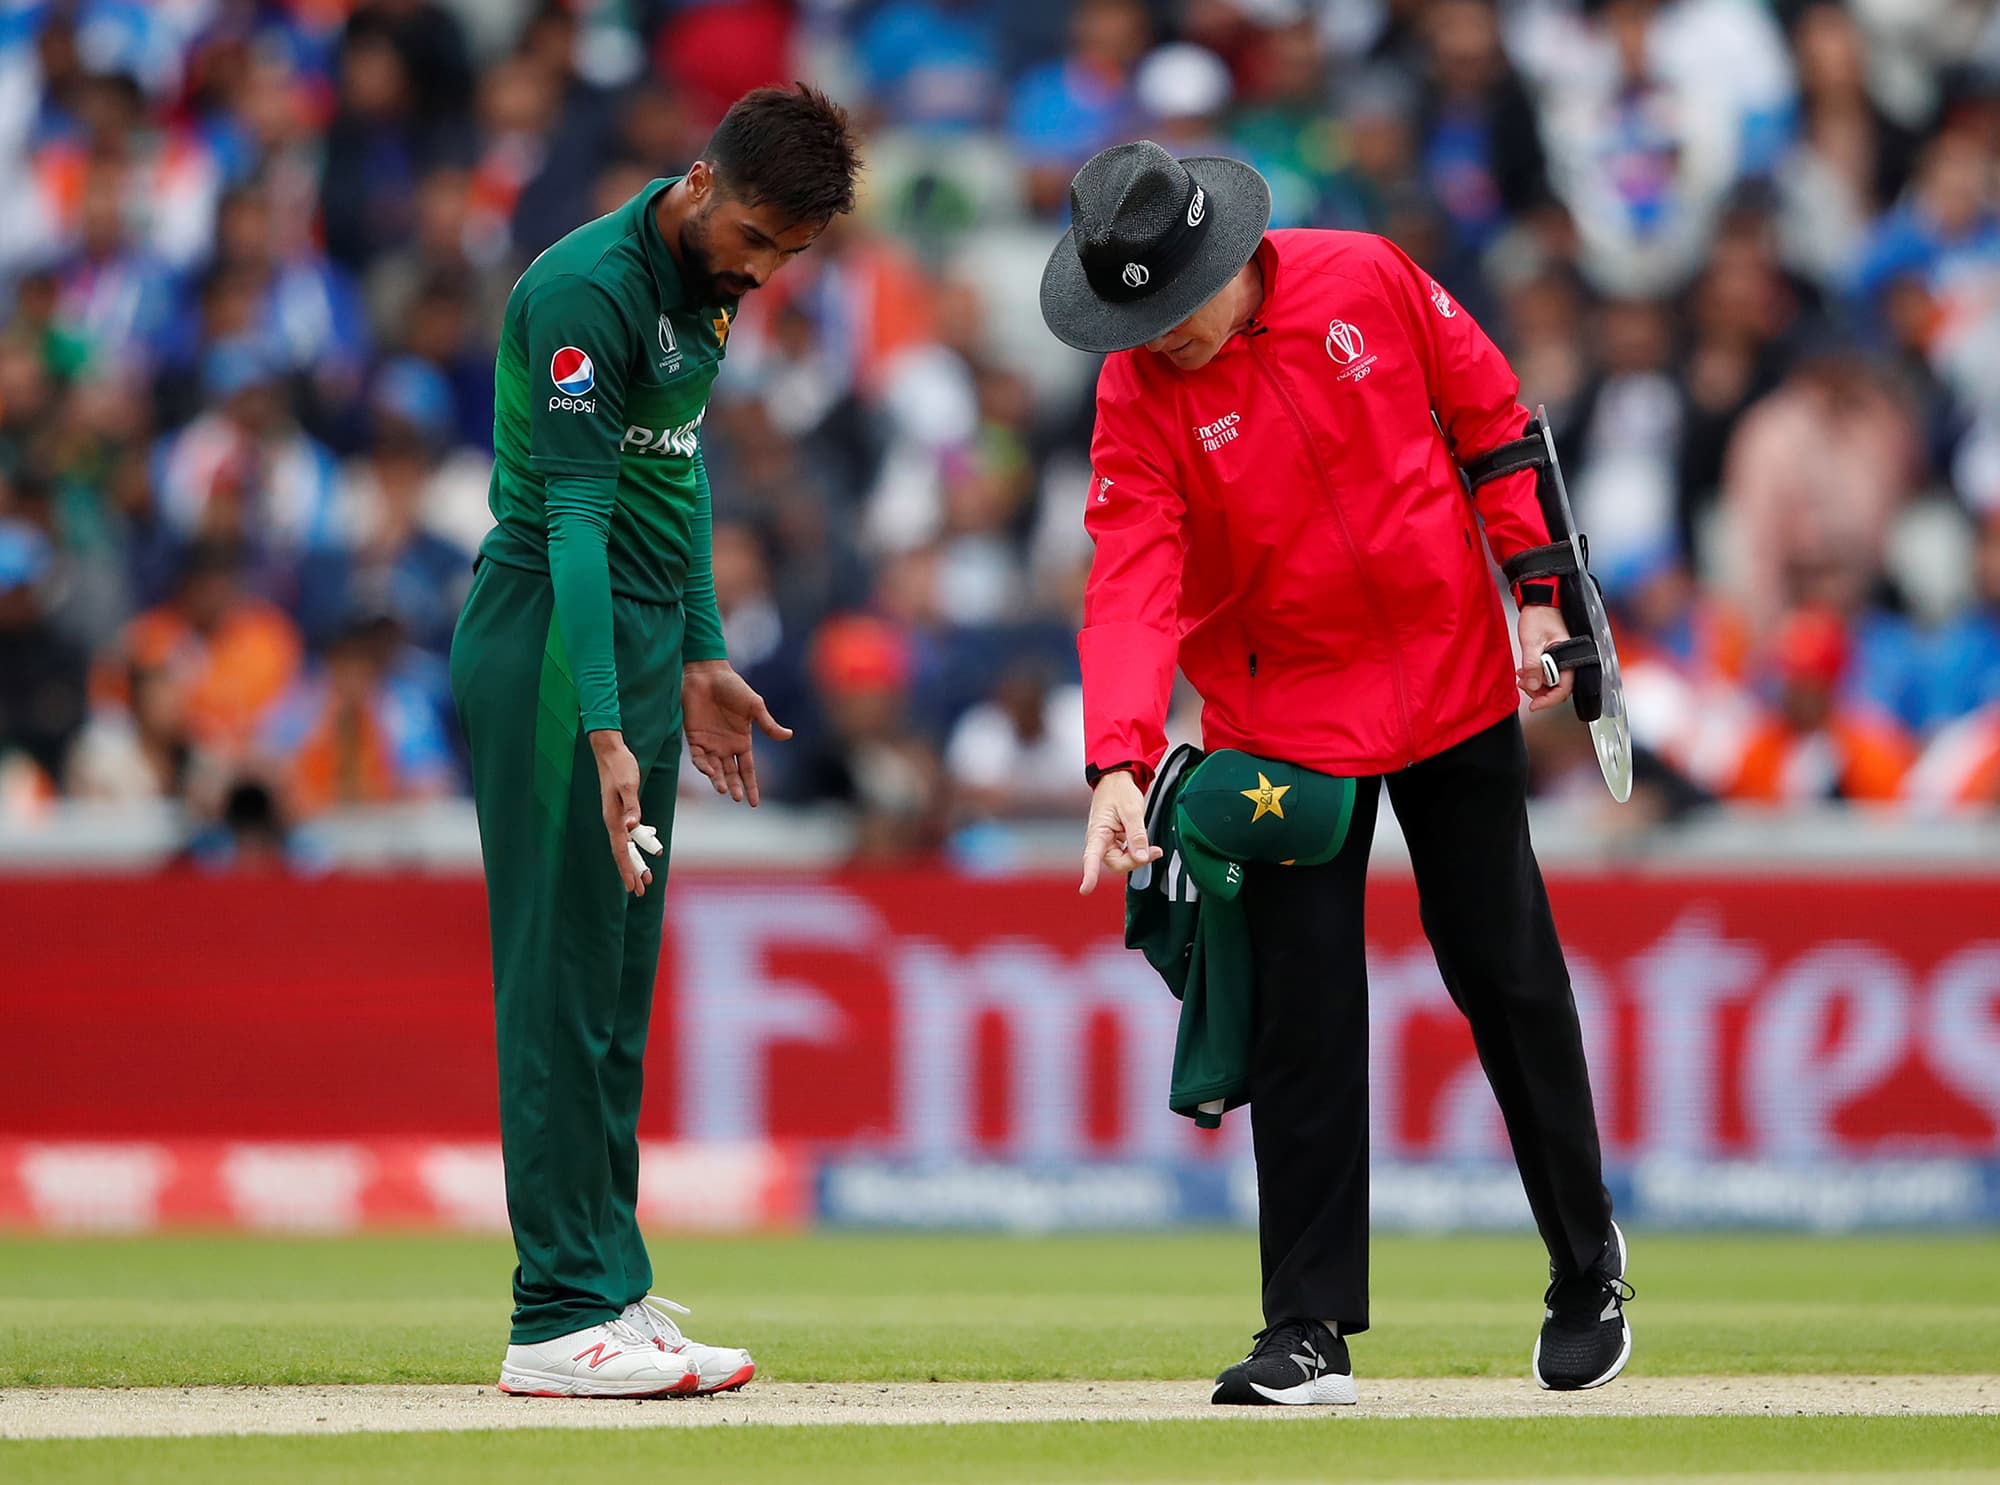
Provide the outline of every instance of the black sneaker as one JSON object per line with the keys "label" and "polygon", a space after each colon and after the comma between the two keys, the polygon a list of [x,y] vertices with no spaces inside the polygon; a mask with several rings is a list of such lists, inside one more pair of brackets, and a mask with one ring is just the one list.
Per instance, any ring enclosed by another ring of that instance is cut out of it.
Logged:
{"label": "black sneaker", "polygon": [[1533,1375],[1543,1389],[1576,1390],[1598,1387],[1618,1377],[1629,1359],[1633,1339],[1622,1306],[1635,1296],[1625,1279],[1628,1254],[1622,1233],[1614,1222],[1609,1247],[1596,1266],[1582,1274],[1553,1278],[1545,1297],[1545,1319],[1533,1353]]}
{"label": "black sneaker", "polygon": [[1274,1325],[1259,1333],[1249,1357],[1220,1373],[1211,1398],[1212,1403],[1226,1405],[1266,1405],[1355,1404],[1357,1396],[1346,1342],[1318,1320],[1293,1320]]}

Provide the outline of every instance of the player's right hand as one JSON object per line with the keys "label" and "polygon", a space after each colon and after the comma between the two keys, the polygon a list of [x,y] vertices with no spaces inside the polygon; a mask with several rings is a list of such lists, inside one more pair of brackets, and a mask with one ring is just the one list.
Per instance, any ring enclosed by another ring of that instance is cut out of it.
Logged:
{"label": "player's right hand", "polygon": [[1102,868],[1126,874],[1162,857],[1162,849],[1148,842],[1144,824],[1144,796],[1132,774],[1124,769],[1102,775],[1094,790],[1087,826],[1080,894],[1089,894],[1096,888]]}
{"label": "player's right hand", "polygon": [[598,771],[603,817],[614,861],[626,891],[641,898],[653,878],[650,869],[643,866],[638,852],[632,848],[632,832],[640,823],[640,775],[635,757],[623,741],[622,732],[606,729],[589,733]]}

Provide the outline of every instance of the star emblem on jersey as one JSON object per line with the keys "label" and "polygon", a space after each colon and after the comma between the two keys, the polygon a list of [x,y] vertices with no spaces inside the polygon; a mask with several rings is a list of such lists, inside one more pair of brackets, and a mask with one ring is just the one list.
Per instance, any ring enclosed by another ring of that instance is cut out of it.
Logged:
{"label": "star emblem on jersey", "polygon": [[594,365],[589,355],[577,347],[566,345],[557,350],[552,357],[550,375],[556,387],[564,396],[579,397],[588,394],[594,386]]}
{"label": "star emblem on jersey", "polygon": [[709,323],[716,337],[718,348],[725,347],[733,319],[733,312],[726,307],[719,309],[715,317]]}
{"label": "star emblem on jersey", "polygon": [[1252,801],[1256,805],[1251,824],[1270,814],[1281,820],[1285,818],[1282,802],[1284,796],[1293,786],[1274,786],[1260,770],[1258,774],[1258,787],[1239,791],[1242,796]]}

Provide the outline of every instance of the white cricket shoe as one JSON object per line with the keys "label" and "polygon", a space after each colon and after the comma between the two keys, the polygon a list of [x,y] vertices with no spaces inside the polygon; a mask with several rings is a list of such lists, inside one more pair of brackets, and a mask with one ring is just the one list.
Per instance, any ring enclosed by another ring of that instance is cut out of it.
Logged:
{"label": "white cricket shoe", "polygon": [[661,1349],[652,1337],[621,1320],[606,1322],[544,1342],[527,1345],[513,1344],[507,1348],[498,1384],[500,1392],[521,1396],[646,1398],[692,1394],[702,1384],[694,1361]]}
{"label": "white cricket shoe", "polygon": [[687,1358],[699,1371],[698,1396],[737,1390],[755,1377],[756,1365],[748,1352],[740,1348],[713,1346],[687,1339],[668,1312],[683,1315],[692,1313],[687,1307],[655,1295],[626,1307],[619,1318],[631,1328],[650,1337],[663,1353]]}

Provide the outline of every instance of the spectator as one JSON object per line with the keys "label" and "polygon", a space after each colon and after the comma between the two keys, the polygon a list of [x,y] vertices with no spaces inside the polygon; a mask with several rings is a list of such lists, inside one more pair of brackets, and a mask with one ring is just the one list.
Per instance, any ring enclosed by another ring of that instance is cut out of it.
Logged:
{"label": "spectator", "polygon": [[130,679],[134,674],[163,675],[175,691],[190,743],[228,761],[242,755],[271,705],[292,684],[303,650],[295,627],[281,610],[248,595],[243,586],[244,558],[237,545],[210,541],[189,550],[174,599],[135,617],[93,678],[93,710],[131,707]]}
{"label": "spectator", "polygon": [[1429,193],[1443,206],[1460,250],[1475,255],[1486,250],[1510,223],[1529,219],[1550,201],[1538,119],[1522,83],[1501,51],[1499,22],[1492,0],[1436,0],[1421,15],[1431,77],[1420,131],[1422,168]]}
{"label": "spectator", "polygon": [[1302,18],[1272,29],[1265,44],[1258,87],[1232,120],[1229,153],[1252,163],[1271,185],[1273,228],[1314,225],[1326,221],[1327,204],[1346,161],[1341,126],[1332,113],[1326,61],[1315,24]]}
{"label": "spectator", "polygon": [[1775,173],[1783,205],[1782,232],[1787,260],[1829,291],[1843,287],[1849,277],[1881,208],[1899,198],[1915,159],[1915,135],[1890,118],[1869,93],[1867,42],[1857,21],[1843,6],[1827,0],[1813,0],[1798,11],[1790,27],[1801,79],[1801,114],[1798,139]]}
{"label": "spectator", "polygon": [[78,248],[60,270],[56,313],[63,330],[85,346],[88,361],[106,369],[144,372],[162,346],[172,313],[172,282],[166,267],[135,243],[127,223],[128,182],[122,168],[106,165],[91,171],[83,181],[78,218]]}
{"label": "spectator", "polygon": [[406,236],[415,218],[415,185],[441,142],[418,113],[418,89],[402,51],[385,36],[364,31],[343,41],[340,57],[339,110],[327,132],[320,202],[327,250],[332,259],[351,272],[364,273],[376,258]]}
{"label": "spectator", "polygon": [[953,813],[960,821],[1036,817],[1068,818],[1089,797],[1084,778],[1082,693],[1076,684],[1055,686],[1043,667],[1030,662],[1011,667],[987,699],[968,710],[954,728],[945,752],[945,765],[953,790]]}
{"label": "spectator", "polygon": [[1767,631],[1786,602],[1785,575],[1802,566],[1835,563],[1848,567],[1858,592],[1868,592],[1880,572],[1888,523],[1913,492],[1920,467],[1917,433],[1905,404],[1852,348],[1831,340],[1813,347],[1778,388],[1747,411],[1731,441],[1725,461],[1723,512],[1729,562],[1728,587],[1756,630]]}
{"label": "spectator", "polygon": [[334,266],[311,240],[302,223],[280,219],[262,188],[244,185],[225,194],[217,212],[215,262],[221,270],[243,275],[243,291],[255,296],[254,321],[279,370],[312,394],[312,405],[330,415],[356,394],[368,349],[368,336],[360,296],[352,279]]}
{"label": "spectator", "polygon": [[430,797],[446,792],[453,783],[451,754],[430,699],[402,681],[391,670],[399,636],[394,620],[379,617],[354,621],[335,637],[316,671],[299,682],[279,701],[261,731],[260,749],[282,772],[290,816],[304,819],[334,806],[377,805]]}
{"label": "spectator", "polygon": [[1073,172],[1089,155],[1132,132],[1136,106],[1132,90],[1133,72],[1151,40],[1151,22],[1139,0],[1080,0],[1072,12],[1069,47],[1064,56],[1028,71],[1016,86],[1010,105],[1009,135],[1025,166],[1030,204],[1039,212],[1058,215],[1067,211],[1068,189]]}
{"label": "spectator", "polygon": [[182,798],[189,793],[198,760],[187,727],[181,688],[170,667],[131,665],[118,681],[125,704],[94,707],[70,752],[65,769],[65,786],[72,795],[100,802],[127,805]]}
{"label": "spectator", "polygon": [[85,716],[85,657],[51,623],[38,589],[49,573],[53,554],[46,536],[33,525],[14,517],[0,517],[0,765],[14,757],[24,759],[36,772],[36,791],[52,794],[67,749]]}
{"label": "spectator", "polygon": [[1666,305],[1649,299],[1612,300],[1600,311],[1594,341],[1600,348],[1601,364],[1568,413],[1573,431],[1565,456],[1578,523],[1591,535],[1594,558],[1610,565],[1674,542],[1676,534],[1677,459],[1685,428],[1686,411],[1680,387],[1672,372],[1672,329]]}
{"label": "spectator", "polygon": [[2000,701],[2000,512],[1987,513],[1980,526],[1974,554],[1975,595],[1973,605],[1943,627],[1926,670],[1930,681],[1924,720],[1932,724],[1947,722]]}
{"label": "spectator", "polygon": [[1776,714],[1751,733],[1745,745],[1729,793],[1736,800],[1768,804],[1837,800],[1879,803],[1897,799],[1916,755],[1910,739],[1891,718],[1840,699],[1851,656],[1851,640],[1841,617],[1827,609],[1801,609],[1785,617],[1777,631],[1774,649],[1779,692]]}
{"label": "spectator", "polygon": [[1771,220],[1756,208],[1747,206],[1726,216],[1708,259],[1687,298],[1689,342],[1677,359],[1684,412],[1678,458],[1676,524],[1681,551],[1693,562],[1706,558],[1701,536],[1713,515],[1722,483],[1726,450],[1746,410],[1777,387],[1801,336],[1812,291],[1786,274],[1778,263]]}
{"label": "spectator", "polygon": [[1587,74],[1550,87],[1544,133],[1551,149],[1551,182],[1574,222],[1580,241],[1580,268],[1598,288],[1613,295],[1650,296],[1678,289],[1698,266],[1717,211],[1740,168],[1730,111],[1692,79],[1664,73],[1648,44],[1654,9],[1651,0],[1608,0],[1596,10],[1593,27],[1612,61],[1601,74]]}
{"label": "spectator", "polygon": [[1228,68],[1213,53],[1185,42],[1159,46],[1146,56],[1135,76],[1134,97],[1147,134],[1178,156],[1215,154],[1228,148],[1223,135],[1225,111],[1231,99],[1232,85]]}
{"label": "spectator", "polygon": [[291,868],[294,850],[291,830],[274,788],[264,780],[245,777],[228,786],[212,819],[196,830],[180,858],[183,863],[203,872],[248,875],[280,874]]}
{"label": "spectator", "polygon": [[997,116],[1003,85],[999,38],[989,8],[970,0],[892,0],[873,11],[856,36],[856,59],[873,107],[887,125],[920,130],[956,132],[986,126]]}
{"label": "spectator", "polygon": [[472,98],[473,76],[465,38],[454,12],[433,0],[367,0],[356,6],[347,24],[345,39],[348,44],[365,37],[380,37],[398,52],[406,75],[423,81],[415,102],[415,111],[428,121],[447,124],[463,115]]}
{"label": "spectator", "polygon": [[811,797],[839,801],[854,810],[857,829],[856,855],[863,860],[895,857],[936,844],[940,770],[932,749],[908,727],[907,715],[912,661],[906,641],[884,621],[858,615],[829,619],[816,636],[809,664],[823,724],[812,732],[801,780]]}
{"label": "spectator", "polygon": [[323,644],[358,610],[392,616],[413,645],[442,661],[448,654],[452,631],[471,579],[471,552],[432,526],[433,478],[453,425],[450,392],[441,375],[426,363],[405,358],[382,369],[373,399],[374,433],[369,450],[344,477],[340,494],[345,540],[315,548],[301,559],[297,613],[308,642]]}
{"label": "spectator", "polygon": [[1938,732],[1911,771],[1906,786],[1906,798],[1924,815],[1960,810],[2000,808],[2000,703],[1995,701],[1957,719]]}
{"label": "spectator", "polygon": [[276,592],[289,593],[297,558],[340,541],[334,463],[328,451],[304,433],[294,420],[273,356],[257,341],[225,341],[206,354],[203,370],[204,389],[215,405],[163,445],[159,462],[159,504],[165,523],[181,540],[216,539],[245,543],[264,565],[263,580]]}
{"label": "spectator", "polygon": [[[425,279],[401,321],[403,351],[428,363],[443,375],[449,387],[455,412],[453,443],[491,454],[494,410],[493,336],[497,321],[482,321],[474,288],[461,276],[443,270]],[[483,520],[470,534],[475,538],[486,529]]]}

